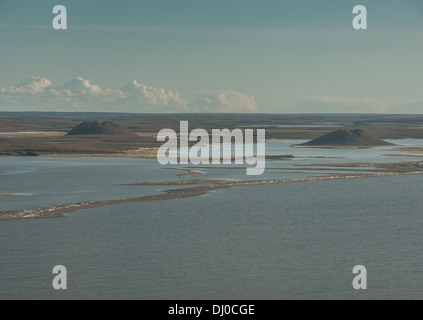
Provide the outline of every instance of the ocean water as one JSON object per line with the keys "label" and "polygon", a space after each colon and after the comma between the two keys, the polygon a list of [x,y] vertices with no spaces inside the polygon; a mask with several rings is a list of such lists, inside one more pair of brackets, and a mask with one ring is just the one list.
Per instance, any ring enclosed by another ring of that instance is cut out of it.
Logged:
{"label": "ocean water", "polygon": [[34,157],[7,157],[0,159],[0,194],[20,194],[25,196],[0,198],[0,211],[17,210],[35,208],[51,205],[92,201],[132,198],[154,194],[164,190],[179,188],[174,186],[137,186],[137,188],[121,185],[139,182],[178,180],[177,174],[183,173],[183,171],[167,169],[159,165],[156,160],[113,158],[56,158]]}
{"label": "ocean water", "polygon": [[[1,243],[0,298],[55,299],[312,299],[423,299],[423,252],[421,248],[423,222],[421,192],[422,176],[399,176],[390,177],[234,188],[230,190],[219,190],[197,198],[113,206],[73,213],[59,219],[0,222]],[[52,267],[59,264],[68,267],[68,291],[55,291],[52,287]],[[354,265],[365,265],[368,271],[368,291],[355,291],[352,286]]]}
{"label": "ocean water", "polygon": [[[60,158],[38,157],[6,157],[0,158],[0,194],[20,194],[25,196],[16,198],[12,197],[0,198],[0,211],[27,209],[59,204],[116,199],[132,198],[154,194],[161,191],[177,188],[179,186],[140,186],[136,188],[122,185],[138,182],[150,182],[180,180],[188,180],[200,178],[217,179],[251,180],[282,179],[301,179],[313,176],[318,176],[337,173],[356,173],[357,168],[338,170],[334,167],[329,171],[318,171],[319,167],[308,167],[306,165],[326,163],[387,162],[414,161],[419,158],[413,158],[398,156],[383,156],[387,154],[408,154],[404,152],[395,150],[396,146],[364,149],[338,149],[294,148],[290,146],[303,142],[302,140],[274,140],[266,145],[266,155],[294,155],[296,159],[277,161],[266,161],[266,170],[263,175],[255,176],[247,176],[245,165],[230,165],[170,166],[160,166],[156,160],[116,158]],[[411,140],[394,140],[390,142],[403,146],[423,146],[423,140]],[[181,176],[184,167],[190,167],[202,173],[201,175],[191,175]],[[372,168],[360,168],[364,173]]]}
{"label": "ocean water", "polygon": [[[200,197],[155,202],[124,204],[70,213],[63,218],[0,222],[0,299],[336,299],[423,299],[423,232],[421,189],[423,176],[417,175],[255,186],[217,190]],[[127,198],[157,193],[173,186],[119,186],[124,183],[201,178],[232,178],[246,179],[244,169],[203,168],[205,175],[177,177],[180,171],[159,166],[155,160],[104,158],[62,159],[58,158],[24,158],[0,158],[0,193],[23,193],[29,196],[0,198],[0,210],[11,210],[82,201]],[[68,272],[68,290],[57,291],[52,288],[52,268],[57,265],[65,265]],[[368,273],[368,291],[357,291],[352,288],[353,269],[357,264],[366,266]],[[379,151],[372,157],[367,150],[356,150],[355,157],[378,160],[384,158]],[[286,178],[285,173],[270,169],[265,177]],[[280,165],[295,165],[295,161],[276,161]],[[305,176],[309,174],[299,171],[288,176]],[[300,163],[313,163],[316,159],[302,159]]]}

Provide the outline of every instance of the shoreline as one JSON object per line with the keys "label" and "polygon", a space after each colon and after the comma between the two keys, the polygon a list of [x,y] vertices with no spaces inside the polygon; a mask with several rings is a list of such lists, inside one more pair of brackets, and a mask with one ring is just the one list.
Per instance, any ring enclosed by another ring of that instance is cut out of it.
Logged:
{"label": "shoreline", "polygon": [[138,154],[132,153],[134,154],[119,153],[113,154],[115,153],[97,153],[93,154],[42,154],[35,156],[10,155],[0,155],[0,158],[18,157],[49,158],[103,158],[101,157],[108,158],[112,158],[145,159],[157,159],[157,155],[147,154]]}
{"label": "shoreline", "polygon": [[69,204],[53,205],[40,208],[36,208],[23,210],[5,211],[0,211],[0,221],[22,220],[31,219],[58,218],[62,217],[66,214],[82,210],[97,208],[113,205],[132,203],[136,203],[179,199],[190,198],[206,194],[211,191],[215,190],[249,186],[270,185],[292,183],[326,181],[352,179],[386,177],[391,176],[423,174],[422,170],[413,172],[400,172],[361,174],[341,174],[319,177],[315,177],[300,179],[283,179],[242,181],[201,179],[186,181],[147,182],[136,183],[131,185],[174,185],[178,184],[197,185],[201,185],[199,186],[173,190],[167,190],[160,194],[146,196],[134,198],[111,200],[94,201]]}

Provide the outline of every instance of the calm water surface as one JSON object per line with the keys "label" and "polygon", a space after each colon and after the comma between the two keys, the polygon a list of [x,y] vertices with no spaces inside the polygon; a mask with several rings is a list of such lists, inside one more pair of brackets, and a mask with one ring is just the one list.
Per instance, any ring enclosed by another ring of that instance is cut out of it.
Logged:
{"label": "calm water surface", "polygon": [[[65,218],[0,222],[0,299],[75,299],[80,298],[103,299],[309,299],[375,299],[386,298],[423,299],[423,223],[421,190],[423,175],[327,181],[236,188],[216,191],[196,198],[112,206],[70,213]],[[165,169],[148,161],[129,159],[78,159],[2,158],[0,162],[0,193],[27,193],[33,196],[0,199],[1,210],[74,202],[82,199],[96,200],[153,194],[170,187],[122,187],[117,184],[141,181],[157,181],[174,180],[179,171]],[[368,268],[368,290],[359,292],[352,289],[352,268],[360,263]],[[61,264],[68,268],[68,290],[59,292],[52,289],[52,267]],[[225,174],[225,169],[210,169],[209,175],[219,177]],[[246,171],[233,169],[231,174],[242,176]]]}

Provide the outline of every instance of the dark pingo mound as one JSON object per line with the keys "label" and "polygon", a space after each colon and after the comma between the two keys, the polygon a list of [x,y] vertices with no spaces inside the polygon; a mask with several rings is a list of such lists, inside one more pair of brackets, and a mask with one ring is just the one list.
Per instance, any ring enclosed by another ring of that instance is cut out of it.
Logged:
{"label": "dark pingo mound", "polygon": [[70,132],[66,134],[67,136],[80,135],[110,135],[131,136],[136,136],[136,134],[129,130],[118,125],[108,121],[104,122],[92,121],[94,122],[84,122],[73,128]]}
{"label": "dark pingo mound", "polygon": [[372,135],[360,129],[349,130],[345,129],[340,129],[327,134],[298,146],[322,146],[345,147],[366,147],[387,146],[392,144],[387,142]]}

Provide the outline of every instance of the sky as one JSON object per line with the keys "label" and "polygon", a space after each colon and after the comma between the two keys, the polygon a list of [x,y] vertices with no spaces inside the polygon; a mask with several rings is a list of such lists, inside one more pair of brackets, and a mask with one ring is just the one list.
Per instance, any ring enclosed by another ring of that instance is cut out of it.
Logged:
{"label": "sky", "polygon": [[[0,111],[46,111],[159,112],[286,113],[423,113],[423,0],[196,0],[53,0],[0,0]],[[352,10],[355,5],[365,5],[368,13],[368,30],[354,30],[352,26],[354,15]],[[52,10],[55,5],[64,5],[67,10],[68,30],[53,30],[52,23],[54,16]]]}

